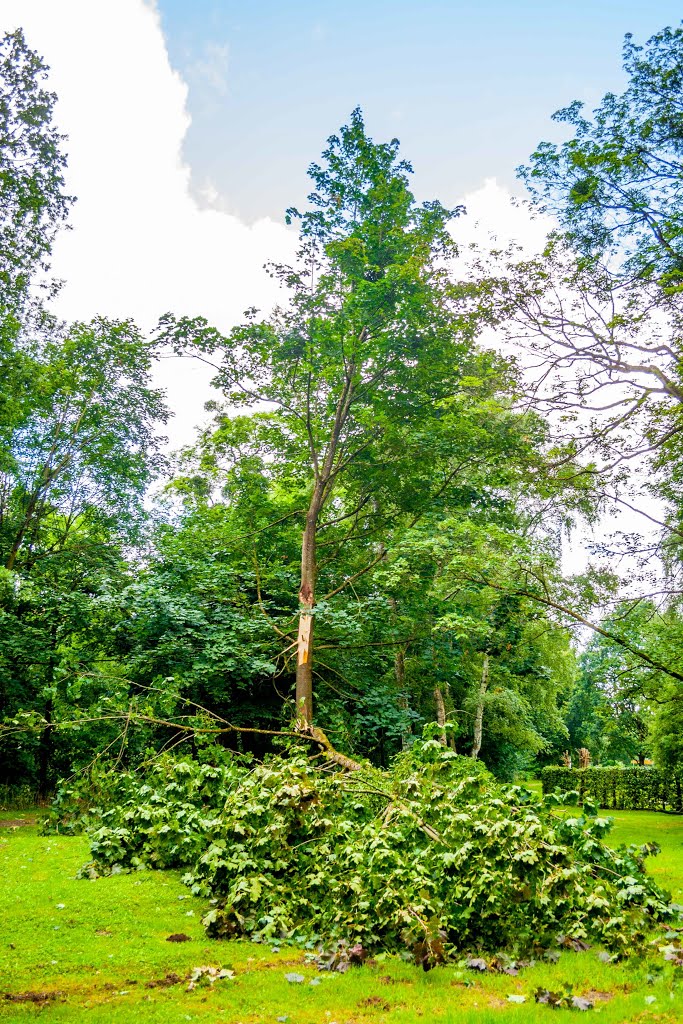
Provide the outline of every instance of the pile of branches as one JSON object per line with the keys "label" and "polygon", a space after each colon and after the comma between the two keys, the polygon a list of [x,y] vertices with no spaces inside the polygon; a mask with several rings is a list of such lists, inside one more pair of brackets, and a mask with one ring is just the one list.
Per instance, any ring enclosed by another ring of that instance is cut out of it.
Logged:
{"label": "pile of branches", "polygon": [[213,903],[203,922],[212,937],[248,936],[255,940],[330,945],[341,942],[371,950],[403,951],[419,948],[430,962],[441,962],[463,950],[492,950],[518,954],[555,946],[560,938],[601,944],[623,954],[638,945],[654,923],[672,916],[668,898],[645,873],[644,859],[653,847],[611,849],[603,840],[612,823],[589,805],[573,817],[553,810],[569,797],[537,797],[523,787],[498,785],[483,768],[428,737],[398,757],[390,773],[362,766],[348,772],[332,761],[316,761],[302,745],[258,764],[239,761],[215,767],[190,761],[162,760],[144,777],[112,775],[110,803],[87,811],[94,860],[82,872],[89,877],[123,870],[166,867],[185,868],[184,883]]}

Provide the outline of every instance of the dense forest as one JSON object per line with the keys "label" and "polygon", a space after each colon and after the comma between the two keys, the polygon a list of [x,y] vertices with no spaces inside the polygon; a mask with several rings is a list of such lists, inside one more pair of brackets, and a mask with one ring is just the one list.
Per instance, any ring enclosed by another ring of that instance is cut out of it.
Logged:
{"label": "dense forest", "polygon": [[[607,95],[591,115],[576,101],[554,116],[566,131],[564,144],[540,143],[519,175],[527,187],[529,216],[545,212],[556,226],[538,257],[511,249],[458,250],[451,226],[466,210],[416,200],[398,141],[374,143],[357,108],[308,171],[312,183],[307,208],[285,214],[300,234],[295,264],[267,268],[281,284],[281,304],[266,314],[252,307],[227,336],[202,318],[165,315],[148,337],[131,321],[60,322],[52,313],[51,248],[76,199],[65,192],[66,161],[47,70],[19,31],[3,38],[0,55],[0,782],[49,795],[60,779],[100,762],[131,770],[162,750],[199,757],[210,747],[261,755],[295,733],[326,750],[386,767],[434,722],[436,740],[509,781],[571,758],[606,765],[652,762],[668,769],[683,763],[683,644],[682,559],[683,29],[664,29],[642,46],[625,38],[626,91]],[[172,412],[152,379],[156,359],[202,359],[214,369],[208,422],[182,452],[169,453],[163,428]],[[571,545],[625,508],[636,525],[605,538],[578,573],[567,573]]]}

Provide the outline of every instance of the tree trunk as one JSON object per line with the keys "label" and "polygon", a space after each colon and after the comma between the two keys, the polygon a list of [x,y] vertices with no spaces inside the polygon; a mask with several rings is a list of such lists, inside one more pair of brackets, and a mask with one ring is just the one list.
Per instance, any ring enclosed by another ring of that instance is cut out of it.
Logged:
{"label": "tree trunk", "polygon": [[[38,749],[38,787],[41,798],[47,798],[49,791],[50,771],[53,749],[53,701],[50,696],[46,701],[44,709],[44,717],[47,724],[40,734]],[[57,637],[57,625],[53,623],[50,630],[51,641],[45,681],[49,687],[53,686],[56,663]]]}
{"label": "tree trunk", "polygon": [[22,522],[16,534],[13,542],[11,546],[5,567],[9,570],[13,570],[25,535],[30,525],[37,506],[38,498],[38,492],[34,492],[30,500]]}
{"label": "tree trunk", "polygon": [[482,745],[482,734],[484,702],[489,680],[489,654],[485,652],[483,661],[482,672],[474,725],[474,730],[473,745],[471,755],[472,759],[477,759]]}
{"label": "tree trunk", "polygon": [[299,595],[300,605],[297,650],[296,691],[296,716],[299,727],[310,727],[313,722],[313,670],[312,665],[315,595],[317,574],[316,543],[317,523],[321,505],[321,497],[320,488],[316,487],[307,516],[302,545],[301,580]]}
{"label": "tree trunk", "polygon": [[441,735],[439,739],[442,745],[446,746],[447,744],[446,729],[445,731],[446,717],[445,705],[442,692],[439,686],[434,687],[434,695],[436,707],[436,720],[442,731]]}
{"label": "tree trunk", "polygon": [[[332,495],[332,481],[336,474],[334,467],[343,428],[348,416],[353,394],[352,378],[354,370],[351,364],[337,403],[334,423],[322,466],[318,469],[317,459],[314,454],[315,472],[315,486],[307,515],[302,544],[301,583],[299,593],[299,621],[297,647],[296,697],[296,719],[299,728],[310,731],[313,724],[313,643],[315,599],[317,576],[317,562],[316,549],[318,520],[325,501]],[[358,340],[364,340],[367,331],[364,327]]]}

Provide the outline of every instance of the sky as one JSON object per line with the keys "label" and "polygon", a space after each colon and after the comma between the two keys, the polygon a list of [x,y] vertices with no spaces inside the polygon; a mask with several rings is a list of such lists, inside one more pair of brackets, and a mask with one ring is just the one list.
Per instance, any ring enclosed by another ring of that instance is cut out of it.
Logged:
{"label": "sky", "polygon": [[193,119],[184,145],[197,191],[218,192],[229,209],[250,220],[266,213],[275,217],[304,196],[303,168],[319,154],[324,139],[343,123],[357,104],[363,108],[369,128],[376,137],[398,136],[415,165],[418,194],[452,203],[490,177],[517,190],[515,171],[541,139],[560,137],[559,127],[549,122],[551,113],[576,98],[594,105],[604,93],[622,86],[621,47],[626,31],[641,40],[683,17],[681,4],[670,0],[479,0],[369,0],[232,3],[221,0],[160,0],[159,11],[171,62],[189,85],[189,109]]}
{"label": "sky", "polygon": [[[514,170],[542,139],[561,139],[562,128],[551,121],[551,112],[577,98],[592,106],[608,91],[622,89],[621,46],[626,31],[642,41],[663,26],[680,22],[680,4],[666,0],[576,0],[572,3],[498,0],[368,0],[339,3],[195,0],[1,0],[0,32],[23,27],[29,45],[50,65],[50,84],[59,97],[55,119],[68,137],[68,189],[79,198],[71,217],[72,230],[61,235],[54,248],[53,269],[65,282],[57,301],[57,312],[69,321],[100,315],[134,319],[147,331],[165,311],[203,316],[226,332],[249,306],[268,309],[278,298],[275,284],[262,269],[267,260],[287,261],[295,250],[295,234],[282,223],[286,206],[303,204],[308,189],[305,170],[356,105],[362,106],[370,134],[379,140],[398,136],[413,168],[417,198],[438,198],[448,206],[464,201],[469,217],[456,228],[462,240],[495,233],[502,242],[516,237],[529,250],[539,249],[547,226],[511,204],[511,195],[524,195]],[[172,447],[190,443],[210,393],[207,370],[194,362],[172,360],[157,367],[157,383],[166,388],[175,415],[168,429]]]}

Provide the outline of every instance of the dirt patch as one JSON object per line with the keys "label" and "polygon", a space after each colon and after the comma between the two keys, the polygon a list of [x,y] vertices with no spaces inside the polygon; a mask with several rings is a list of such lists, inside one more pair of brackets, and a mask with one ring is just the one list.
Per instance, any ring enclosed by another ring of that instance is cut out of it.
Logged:
{"label": "dirt patch", "polygon": [[191,937],[184,933],[175,933],[168,936],[166,941],[175,943],[186,942],[191,941]]}
{"label": "dirt patch", "polygon": [[390,1004],[380,997],[376,996],[370,996],[360,1001],[357,1005],[360,1007],[373,1007],[387,1011],[391,1008]]}
{"label": "dirt patch", "polygon": [[23,818],[21,819],[4,819],[0,820],[0,828],[15,828],[25,826],[31,826],[37,824],[38,818]]}
{"label": "dirt patch", "polygon": [[653,1022],[661,1022],[661,1024],[677,1024],[677,1018],[667,1013],[657,1014],[652,1014],[645,1012],[633,1018],[631,1024],[639,1024],[639,1022],[647,1022],[647,1024],[653,1024]]}
{"label": "dirt patch", "polygon": [[170,972],[162,979],[151,980],[145,983],[145,987],[150,989],[155,988],[164,988],[173,986],[182,982],[184,979],[174,972]]}
{"label": "dirt patch", "polygon": [[10,1002],[21,1003],[43,1003],[60,999],[64,999],[64,993],[60,991],[45,991],[41,992],[31,991],[21,993],[5,993],[4,998]]}
{"label": "dirt patch", "polygon": [[606,1002],[610,1000],[614,997],[613,993],[602,991],[592,990],[582,994],[584,998],[594,1002]]}

